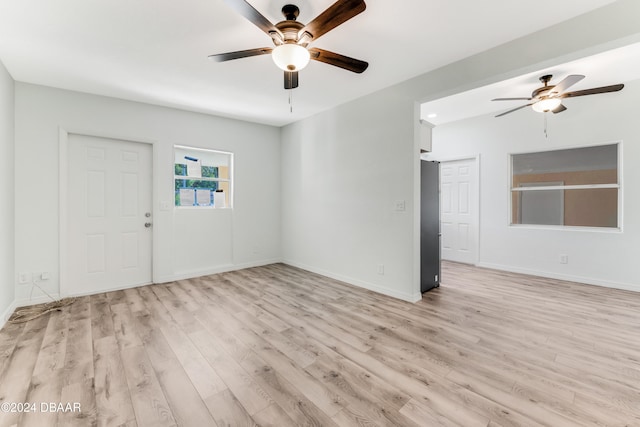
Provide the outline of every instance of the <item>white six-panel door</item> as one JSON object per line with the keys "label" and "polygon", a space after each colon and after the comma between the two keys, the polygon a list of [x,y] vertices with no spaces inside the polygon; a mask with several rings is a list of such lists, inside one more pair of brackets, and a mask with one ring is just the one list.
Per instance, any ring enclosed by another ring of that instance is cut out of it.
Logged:
{"label": "white six-panel door", "polygon": [[151,283],[152,225],[152,146],[147,144],[73,134],[69,134],[68,141],[67,230],[67,281],[65,288],[67,294],[84,294]]}
{"label": "white six-panel door", "polygon": [[472,264],[477,263],[477,227],[478,222],[476,160],[472,159],[441,162],[441,222],[442,244],[442,259]]}

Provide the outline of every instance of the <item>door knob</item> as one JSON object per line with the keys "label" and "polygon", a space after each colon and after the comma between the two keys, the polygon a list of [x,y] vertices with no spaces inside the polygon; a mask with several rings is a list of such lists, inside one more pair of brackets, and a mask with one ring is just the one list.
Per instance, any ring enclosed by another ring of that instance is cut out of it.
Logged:
{"label": "door knob", "polygon": [[153,225],[152,224],[151,222],[147,222],[144,224],[145,228],[149,228]]}

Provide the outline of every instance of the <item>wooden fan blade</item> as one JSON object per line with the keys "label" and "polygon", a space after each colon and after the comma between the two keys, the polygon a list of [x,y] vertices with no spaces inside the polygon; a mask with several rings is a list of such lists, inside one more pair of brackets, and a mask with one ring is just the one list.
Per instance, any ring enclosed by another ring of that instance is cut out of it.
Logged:
{"label": "wooden fan blade", "polygon": [[296,71],[285,71],[284,74],[284,89],[293,89],[298,87],[298,72]]}
{"label": "wooden fan blade", "polygon": [[341,68],[357,73],[362,73],[369,67],[367,62],[352,58],[329,51],[317,48],[309,48],[311,59],[329,64]]}
{"label": "wooden fan blade", "polygon": [[500,117],[505,115],[516,111],[521,109],[532,105],[534,103],[530,103],[521,106],[504,112],[495,116],[496,117]]}
{"label": "wooden fan blade", "polygon": [[208,58],[213,60],[217,62],[222,62],[237,59],[255,56],[267,54],[271,53],[274,48],[266,47],[264,48],[259,48],[240,51],[229,52],[227,53],[209,55]]}
{"label": "wooden fan blade", "polygon": [[552,110],[551,111],[555,114],[562,112],[568,109],[563,105],[561,103],[559,106]]}
{"label": "wooden fan blade", "polygon": [[224,0],[225,3],[247,19],[267,34],[271,31],[275,31],[279,33],[279,30],[266,18],[247,2],[243,0]]}
{"label": "wooden fan blade", "polygon": [[583,75],[569,75],[554,87],[550,92],[550,94],[561,94],[567,90],[567,89],[586,77]]}
{"label": "wooden fan blade", "polygon": [[520,97],[518,98],[497,98],[490,100],[493,101],[504,101],[521,100],[530,100],[533,98],[525,97]]}
{"label": "wooden fan blade", "polygon": [[611,92],[620,91],[624,86],[624,84],[618,84],[602,87],[594,88],[583,90],[565,93],[559,96],[561,98],[575,97],[596,94]]}
{"label": "wooden fan blade", "polygon": [[299,34],[302,35],[305,31],[311,34],[314,41],[329,31],[364,11],[366,7],[364,0],[339,0],[331,6],[300,30]]}

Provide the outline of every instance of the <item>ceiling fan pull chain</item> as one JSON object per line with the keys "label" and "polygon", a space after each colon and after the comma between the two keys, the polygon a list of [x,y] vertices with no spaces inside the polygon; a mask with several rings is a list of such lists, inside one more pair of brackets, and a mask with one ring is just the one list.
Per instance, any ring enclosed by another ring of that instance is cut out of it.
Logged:
{"label": "ceiling fan pull chain", "polygon": [[546,112],[542,114],[544,115],[544,130],[545,138],[549,139],[548,138],[547,123],[547,112]]}
{"label": "ceiling fan pull chain", "polygon": [[289,97],[290,113],[293,113],[293,98],[292,93],[293,95],[293,90],[291,89],[289,89]]}

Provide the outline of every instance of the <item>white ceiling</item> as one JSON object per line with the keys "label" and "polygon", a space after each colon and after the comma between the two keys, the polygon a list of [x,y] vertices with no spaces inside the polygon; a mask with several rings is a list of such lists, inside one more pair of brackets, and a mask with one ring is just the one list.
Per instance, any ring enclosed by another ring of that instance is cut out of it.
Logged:
{"label": "white ceiling", "polygon": [[[1,0],[0,5],[0,59],[15,80],[90,93],[220,115],[280,126],[292,122],[485,50],[613,2],[609,0],[558,1],[554,0],[523,1],[503,0],[468,1],[420,0],[387,1],[369,0],[364,12],[325,35],[311,45],[368,61],[371,66],[360,75],[314,61],[300,73],[300,87],[292,91],[294,112],[289,111],[288,92],[283,89],[282,73],[267,55],[221,63],[207,60],[209,54],[271,46],[270,38],[220,0]],[[299,21],[307,23],[332,4],[334,0],[292,0],[301,10]],[[251,0],[253,6],[274,23],[283,19],[279,9],[289,1]],[[513,95],[505,90],[491,93],[490,97]],[[523,94],[533,90],[528,84]]]}
{"label": "white ceiling", "polygon": [[[495,98],[530,97],[533,90],[544,85],[538,80],[541,75],[552,74],[553,78],[550,84],[556,84],[570,74],[579,74],[587,76],[582,80],[569,88],[569,92],[627,82],[640,79],[640,43],[637,43],[588,57],[536,71],[531,73],[425,103],[421,105],[421,118],[434,125],[438,125],[486,114],[498,114],[527,103],[527,101],[490,101]],[[592,95],[587,98],[568,98],[563,100],[563,105],[570,109],[573,103],[586,102],[593,96],[607,96],[606,93],[601,95]],[[510,114],[537,114],[528,107]],[[495,120],[508,120],[508,115]],[[435,114],[435,118],[428,116]]]}

